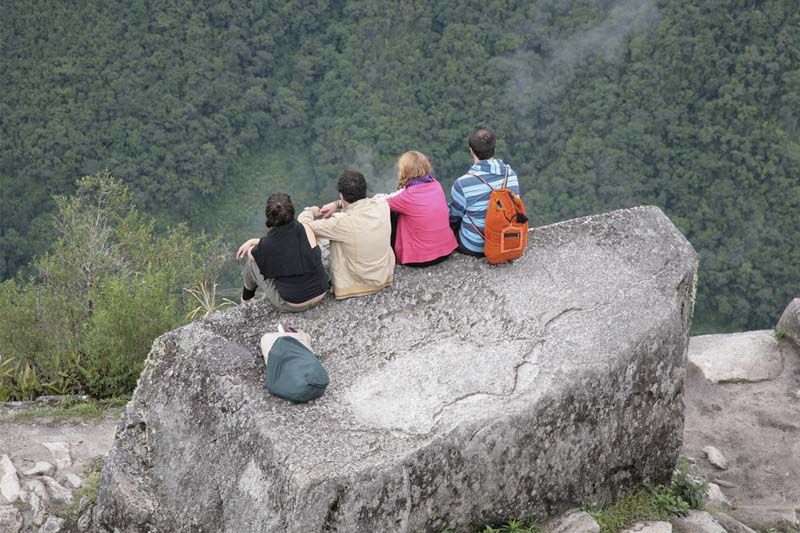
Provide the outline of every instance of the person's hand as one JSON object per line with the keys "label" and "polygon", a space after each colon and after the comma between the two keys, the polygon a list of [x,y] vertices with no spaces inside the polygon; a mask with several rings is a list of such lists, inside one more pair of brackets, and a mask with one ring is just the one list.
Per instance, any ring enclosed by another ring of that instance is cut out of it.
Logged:
{"label": "person's hand", "polygon": [[319,216],[324,218],[328,218],[336,212],[338,208],[338,204],[337,200],[332,202],[328,203],[323,206],[319,210]]}
{"label": "person's hand", "polygon": [[249,255],[252,259],[251,249],[259,243],[259,239],[250,239],[242,244],[238,250],[236,256],[236,261],[241,261],[245,255]]}

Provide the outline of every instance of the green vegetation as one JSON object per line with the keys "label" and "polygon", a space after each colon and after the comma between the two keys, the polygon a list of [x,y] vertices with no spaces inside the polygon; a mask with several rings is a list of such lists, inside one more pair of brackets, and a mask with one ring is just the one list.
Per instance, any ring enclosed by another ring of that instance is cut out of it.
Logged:
{"label": "green vegetation", "polygon": [[55,406],[42,406],[16,412],[7,417],[6,421],[25,421],[37,419],[48,419],[52,421],[59,421],[76,418],[84,420],[91,420],[100,418],[107,415],[117,415],[121,413],[124,407],[130,399],[129,397],[119,397],[99,400],[92,400],[84,402],[63,402]]}
{"label": "green vegetation", "polygon": [[53,195],[74,193],[74,178],[106,167],[125,182],[141,212],[209,231],[222,224],[227,244],[238,243],[242,229],[232,221],[259,217],[267,194],[283,188],[299,203],[332,196],[333,179],[344,167],[358,167],[370,177],[373,192],[391,188],[391,165],[402,151],[419,148],[431,157],[438,177],[447,185],[470,165],[464,138],[481,122],[499,133],[498,155],[511,162],[521,178],[523,196],[534,225],[637,204],[658,204],[687,236],[702,257],[695,321],[706,331],[770,327],[800,284],[800,229],[795,222],[800,202],[800,15],[795,0],[608,0],[557,0],[388,3],[376,0],[313,3],[290,0],[276,4],[179,0],[159,3],[90,0],[79,4],[12,2],[0,30],[0,246],[0,278],[36,275],[31,259],[51,249]]}
{"label": "green vegetation", "polygon": [[708,486],[704,479],[693,475],[686,460],[679,461],[670,486],[645,486],[622,497],[609,506],[601,507],[594,504],[586,504],[583,509],[591,514],[600,526],[602,533],[614,533],[637,522],[644,521],[668,521],[670,516],[683,516],[691,509],[702,509]]}
{"label": "green vegetation", "polygon": [[780,328],[775,328],[774,331],[774,335],[776,339],[780,340],[785,338],[786,336],[786,332],[784,329]]}
{"label": "green vegetation", "polygon": [[70,531],[76,529],[78,518],[79,520],[80,504],[82,499],[86,497],[86,504],[87,508],[93,506],[96,501],[99,490],[100,475],[103,467],[103,461],[99,457],[84,473],[84,478],[81,486],[73,495],[73,499],[69,506],[60,516],[65,519],[65,530]]}
{"label": "green vegetation", "polygon": [[32,399],[41,394],[87,394],[97,399],[129,394],[133,389],[153,340],[159,335],[184,323],[189,302],[181,288],[201,283],[213,284],[226,257],[217,241],[190,234],[185,224],[156,232],[156,221],[132,208],[127,188],[106,172],[80,179],[74,196],[56,198],[57,212],[50,251],[34,261],[34,275],[3,281],[0,290],[0,401]]}
{"label": "green vegetation", "polygon": [[534,521],[525,526],[525,522],[520,522],[516,520],[509,520],[507,523],[496,528],[490,526],[486,526],[482,533],[539,533],[541,530],[538,524]]}

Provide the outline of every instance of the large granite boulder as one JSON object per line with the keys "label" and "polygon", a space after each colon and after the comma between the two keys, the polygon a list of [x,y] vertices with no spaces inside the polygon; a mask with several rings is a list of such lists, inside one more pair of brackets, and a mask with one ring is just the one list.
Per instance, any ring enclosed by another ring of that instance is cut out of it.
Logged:
{"label": "large granite boulder", "polygon": [[800,347],[800,298],[794,298],[786,307],[776,327],[776,331],[782,336],[784,336]]}
{"label": "large granite boulder", "polygon": [[[97,530],[146,531],[348,531],[440,531],[447,525],[460,532],[513,517],[554,515],[585,501],[607,501],[634,484],[668,482],[682,441],[684,373],[696,275],[696,256],[691,246],[658,208],[643,207],[573,220],[531,231],[527,254],[513,263],[494,267],[481,260],[459,256],[429,269],[397,268],[394,286],[374,295],[340,302],[329,301],[302,315],[278,315],[264,302],[244,305],[157,338],[135,393],[124,414],[102,474],[93,524]],[[294,405],[267,395],[258,338],[280,322],[309,332],[332,381],[325,395],[310,404]]]}

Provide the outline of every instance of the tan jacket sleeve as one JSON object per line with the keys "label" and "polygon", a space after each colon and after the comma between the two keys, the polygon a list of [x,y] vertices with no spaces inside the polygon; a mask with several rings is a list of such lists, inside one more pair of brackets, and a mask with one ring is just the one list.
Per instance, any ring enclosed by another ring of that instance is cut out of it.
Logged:
{"label": "tan jacket sleeve", "polygon": [[326,239],[333,241],[339,241],[344,240],[348,236],[350,232],[346,224],[342,224],[344,218],[339,214],[333,214],[330,218],[314,220],[310,210],[304,210],[298,217],[298,222],[308,225],[313,231],[316,237]]}

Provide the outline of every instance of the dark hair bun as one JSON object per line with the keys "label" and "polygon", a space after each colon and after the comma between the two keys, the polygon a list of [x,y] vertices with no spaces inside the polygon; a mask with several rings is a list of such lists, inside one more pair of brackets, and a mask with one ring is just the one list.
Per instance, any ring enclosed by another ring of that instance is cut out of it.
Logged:
{"label": "dark hair bun", "polygon": [[284,193],[276,193],[269,196],[267,202],[265,211],[267,227],[274,227],[286,224],[295,219],[295,211],[290,196]]}

